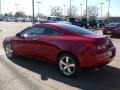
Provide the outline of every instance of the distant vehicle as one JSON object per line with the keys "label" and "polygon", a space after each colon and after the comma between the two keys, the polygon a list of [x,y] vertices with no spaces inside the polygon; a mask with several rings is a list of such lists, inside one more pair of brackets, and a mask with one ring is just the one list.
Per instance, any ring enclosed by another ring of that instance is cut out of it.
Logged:
{"label": "distant vehicle", "polygon": [[76,18],[69,18],[68,21],[71,22],[72,25],[80,26],[81,27],[82,26],[81,21],[80,19]]}
{"label": "distant vehicle", "polygon": [[5,17],[5,19],[4,20],[8,22],[18,22],[18,21],[17,17]]}
{"label": "distant vehicle", "polygon": [[98,19],[98,27],[102,28],[103,27],[106,25],[107,21],[102,19]]}
{"label": "distant vehicle", "polygon": [[97,26],[97,20],[95,19],[90,19],[89,22],[89,27],[96,28]]}
{"label": "distant vehicle", "polygon": [[57,16],[49,16],[45,19],[51,22],[54,22],[63,21],[63,19]]}
{"label": "distant vehicle", "polygon": [[57,16],[49,16],[45,19],[49,22],[54,23],[60,23],[71,24],[70,22],[64,20],[64,19]]}
{"label": "distant vehicle", "polygon": [[20,17],[18,18],[17,18],[19,22],[32,22],[32,19],[28,17],[23,17],[25,18]]}
{"label": "distant vehicle", "polygon": [[120,23],[110,23],[104,27],[103,32],[104,35],[111,35],[116,36],[120,36]]}
{"label": "distant vehicle", "polygon": [[86,18],[82,18],[81,21],[81,23],[82,21],[81,26],[87,28],[89,27],[88,19]]}
{"label": "distant vehicle", "polygon": [[85,18],[80,19],[78,18],[69,18],[68,21],[72,23],[74,25],[82,27],[88,28],[88,20]]}
{"label": "distant vehicle", "polygon": [[3,21],[4,19],[1,15],[0,17],[0,21]]}
{"label": "distant vehicle", "polygon": [[69,77],[74,75],[79,72],[82,68],[90,68],[101,67],[107,64],[113,60],[113,58],[115,55],[116,50],[111,40],[107,37],[100,35],[96,34],[96,33],[86,29],[84,29],[74,25],[57,23],[41,23],[43,24],[38,24],[34,26],[30,27],[29,27],[18,33],[14,36],[6,38],[3,42],[3,44],[6,54],[9,59],[11,59],[18,55],[29,57],[36,59],[41,60],[55,64],[59,67],[58,68],[62,74],[67,76]]}

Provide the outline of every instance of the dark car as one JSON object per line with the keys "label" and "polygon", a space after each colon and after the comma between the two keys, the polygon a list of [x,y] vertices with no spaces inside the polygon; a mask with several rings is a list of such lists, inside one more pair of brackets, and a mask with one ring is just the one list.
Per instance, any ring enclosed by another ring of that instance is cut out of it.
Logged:
{"label": "dark car", "polygon": [[89,25],[88,20],[87,18],[82,18],[81,21],[81,26],[87,28],[88,28]]}
{"label": "dark car", "polygon": [[30,27],[29,27],[18,33],[14,36],[6,38],[3,43],[3,44],[7,57],[10,59],[14,58],[17,55],[34,58],[40,60],[53,63],[53,64],[57,64],[61,73],[67,76],[72,76],[76,74],[80,69],[84,68],[88,68],[101,67],[112,61],[112,60],[115,55],[115,48],[111,40],[107,37],[99,35],[94,32],[79,27],[74,25],[65,24],[57,23],[42,23],[44,24],[40,24]]}
{"label": "dark car", "polygon": [[89,21],[89,26],[93,28],[93,27],[96,28],[97,26],[97,20],[96,19],[92,19],[90,20]]}
{"label": "dark car", "polygon": [[106,20],[98,19],[98,25],[101,29],[102,28],[106,25],[107,21]]}
{"label": "dark car", "polygon": [[107,25],[106,25],[103,30],[103,34],[106,35],[107,35],[120,36],[120,23],[111,23]]}
{"label": "dark car", "polygon": [[81,25],[82,21],[80,19],[76,18],[70,18],[67,20],[73,24],[71,25],[74,25],[82,27],[82,23]]}
{"label": "dark car", "polygon": [[85,18],[80,19],[78,18],[69,18],[68,21],[72,23],[74,25],[86,28],[88,28],[88,20]]}

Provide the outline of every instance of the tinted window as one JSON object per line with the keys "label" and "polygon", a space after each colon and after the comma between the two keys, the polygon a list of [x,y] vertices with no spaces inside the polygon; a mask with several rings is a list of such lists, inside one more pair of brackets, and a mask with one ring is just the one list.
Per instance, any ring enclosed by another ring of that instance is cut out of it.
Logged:
{"label": "tinted window", "polygon": [[30,27],[32,28],[28,28],[24,30],[21,34],[22,35],[26,35],[24,34],[29,35],[40,35],[44,33],[45,28],[43,27]]}
{"label": "tinted window", "polygon": [[96,34],[95,33],[86,29],[78,27],[78,26],[71,25],[65,24],[66,25],[62,25],[62,27],[70,31],[80,35],[92,34]]}
{"label": "tinted window", "polygon": [[52,28],[46,27],[44,33],[45,34],[50,35],[51,34],[55,35],[56,34],[61,34],[61,32],[56,30]]}

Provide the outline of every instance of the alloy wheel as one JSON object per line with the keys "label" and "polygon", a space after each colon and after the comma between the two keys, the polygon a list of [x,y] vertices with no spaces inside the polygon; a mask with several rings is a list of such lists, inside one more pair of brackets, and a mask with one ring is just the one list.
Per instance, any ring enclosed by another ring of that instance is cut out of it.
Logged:
{"label": "alloy wheel", "polygon": [[10,44],[7,44],[5,48],[6,54],[8,58],[12,58],[13,56],[13,50]]}
{"label": "alloy wheel", "polygon": [[69,56],[65,56],[61,58],[59,62],[59,67],[63,74],[68,76],[72,76],[70,75],[74,74],[75,70],[75,64],[74,60],[70,57]]}

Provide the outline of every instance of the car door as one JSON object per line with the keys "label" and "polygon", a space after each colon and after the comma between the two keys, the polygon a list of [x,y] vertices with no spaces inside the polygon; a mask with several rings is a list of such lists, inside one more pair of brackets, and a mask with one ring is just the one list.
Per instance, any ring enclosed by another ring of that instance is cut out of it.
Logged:
{"label": "car door", "polygon": [[35,45],[37,42],[38,37],[36,37],[44,32],[44,28],[43,27],[39,27],[39,28],[36,26],[32,27],[26,29],[21,32],[20,31],[20,35],[21,36],[17,37],[18,38],[13,41],[13,45],[14,49],[17,54],[26,55],[35,56],[36,55],[35,52]]}
{"label": "car door", "polygon": [[34,50],[37,56],[35,57],[39,57],[43,59],[44,60],[49,60],[51,62],[53,62],[51,61],[56,59],[56,54],[58,53],[59,49],[55,44],[57,40],[53,37],[57,37],[63,33],[52,28],[44,26],[45,29],[43,34],[38,36],[37,38],[38,38],[35,44],[34,45],[35,49],[34,47]]}

